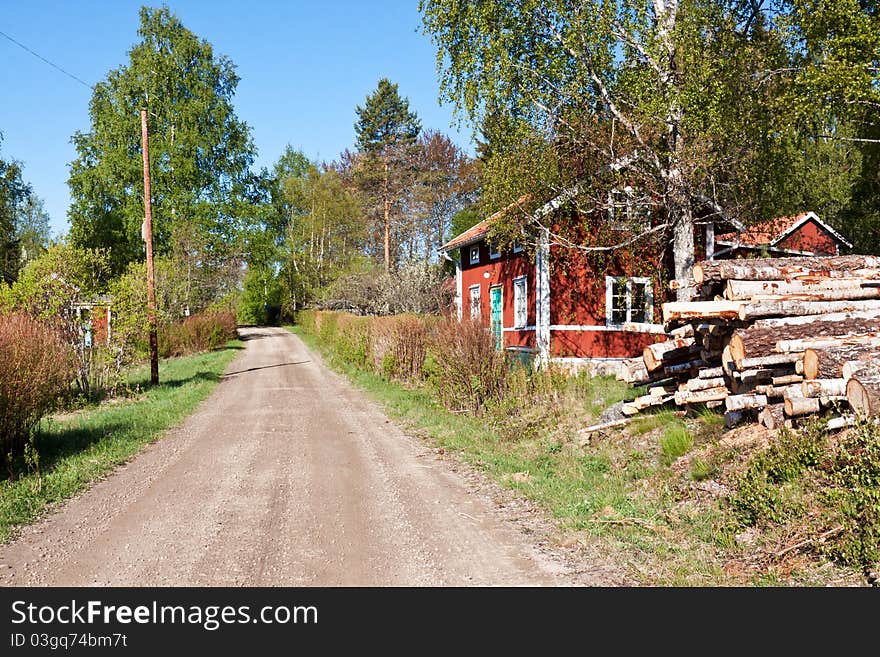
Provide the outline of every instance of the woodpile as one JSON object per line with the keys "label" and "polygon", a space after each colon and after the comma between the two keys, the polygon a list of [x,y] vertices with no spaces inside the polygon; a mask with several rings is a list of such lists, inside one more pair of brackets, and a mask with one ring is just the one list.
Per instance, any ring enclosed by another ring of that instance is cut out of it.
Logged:
{"label": "woodpile", "polygon": [[854,416],[880,416],[880,256],[795,257],[705,261],[692,267],[695,301],[666,303],[661,307],[668,339],[645,348],[642,357],[623,362],[617,378],[636,385],[648,384],[648,393],[624,405],[623,412],[628,415],[668,403],[686,407],[698,404],[724,408],[727,426],[752,419],[772,428],[794,424],[800,419],[820,413],[834,412],[828,426],[838,428],[852,424]]}

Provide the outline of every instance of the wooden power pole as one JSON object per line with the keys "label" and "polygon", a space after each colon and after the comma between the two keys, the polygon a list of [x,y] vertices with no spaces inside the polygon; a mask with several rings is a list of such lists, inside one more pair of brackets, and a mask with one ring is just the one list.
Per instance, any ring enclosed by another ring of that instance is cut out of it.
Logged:
{"label": "wooden power pole", "polygon": [[141,116],[143,165],[144,181],[144,198],[145,216],[142,233],[146,246],[147,294],[147,302],[149,333],[149,341],[151,372],[151,385],[159,384],[158,356],[157,321],[153,249],[151,197],[147,116],[147,109],[141,109]]}

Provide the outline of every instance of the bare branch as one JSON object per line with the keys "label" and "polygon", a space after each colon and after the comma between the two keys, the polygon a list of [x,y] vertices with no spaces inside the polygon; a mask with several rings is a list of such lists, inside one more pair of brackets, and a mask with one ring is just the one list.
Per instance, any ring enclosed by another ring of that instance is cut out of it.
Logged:
{"label": "bare branch", "polygon": [[640,233],[632,238],[613,245],[601,246],[586,246],[572,242],[572,241],[558,234],[551,231],[539,222],[536,222],[538,226],[547,230],[551,238],[553,244],[567,248],[575,249],[584,252],[606,252],[630,246],[640,240],[650,235],[655,234],[668,228],[672,225],[667,222]]}

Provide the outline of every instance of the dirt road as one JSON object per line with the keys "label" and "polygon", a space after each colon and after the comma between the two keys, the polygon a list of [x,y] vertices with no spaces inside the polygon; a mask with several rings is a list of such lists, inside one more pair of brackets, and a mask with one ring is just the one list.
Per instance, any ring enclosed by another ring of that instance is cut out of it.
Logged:
{"label": "dirt road", "polygon": [[499,503],[498,490],[472,471],[401,431],[375,405],[321,363],[297,337],[282,329],[243,329],[246,346],[211,397],[184,424],[111,475],[23,532],[14,542],[0,547],[0,584],[40,586],[134,586],[541,585],[568,584],[601,585],[621,583],[613,572],[569,560],[563,552],[547,547],[540,522],[526,503]]}

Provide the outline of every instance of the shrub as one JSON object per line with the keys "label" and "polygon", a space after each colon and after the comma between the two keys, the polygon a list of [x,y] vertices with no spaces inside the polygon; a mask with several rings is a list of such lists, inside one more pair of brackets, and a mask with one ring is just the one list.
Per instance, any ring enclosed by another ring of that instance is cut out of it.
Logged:
{"label": "shrub", "polygon": [[161,327],[158,334],[159,342],[159,355],[164,358],[183,355],[220,348],[229,340],[237,337],[235,312],[228,311],[212,311],[201,313],[188,317],[182,321],[167,324]]}
{"label": "shrub", "polygon": [[476,321],[470,320],[459,321],[451,316],[439,324],[431,346],[436,367],[434,371],[433,384],[441,401],[449,408],[468,411],[475,415],[481,415],[488,403],[502,399],[508,382],[509,364],[506,354],[496,349],[494,336]]}
{"label": "shrub", "polygon": [[30,433],[44,414],[51,410],[69,387],[74,375],[74,370],[71,352],[57,329],[23,314],[0,315],[0,428],[0,439],[4,457],[9,460],[22,454],[27,444]]}
{"label": "shrub", "polygon": [[837,489],[828,494],[842,511],[841,523],[843,531],[837,540],[829,544],[826,551],[844,563],[865,567],[873,566],[880,562],[880,428],[872,422],[868,421],[859,424],[842,437],[830,462],[831,478]]}

